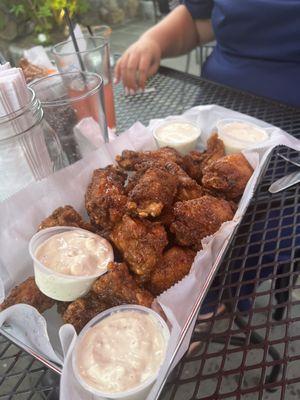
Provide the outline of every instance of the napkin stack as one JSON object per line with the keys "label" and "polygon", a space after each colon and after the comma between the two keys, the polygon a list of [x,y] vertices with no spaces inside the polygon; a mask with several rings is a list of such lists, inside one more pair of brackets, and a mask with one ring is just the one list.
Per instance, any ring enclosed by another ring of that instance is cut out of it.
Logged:
{"label": "napkin stack", "polygon": [[[30,103],[30,93],[27,87],[23,73],[20,68],[11,68],[9,63],[0,66],[0,202],[27,185],[34,180],[38,180],[48,175],[52,170],[52,166],[41,125],[36,123],[34,114],[30,110],[22,114],[21,109]],[[20,134],[26,131],[29,133],[23,135]]]}

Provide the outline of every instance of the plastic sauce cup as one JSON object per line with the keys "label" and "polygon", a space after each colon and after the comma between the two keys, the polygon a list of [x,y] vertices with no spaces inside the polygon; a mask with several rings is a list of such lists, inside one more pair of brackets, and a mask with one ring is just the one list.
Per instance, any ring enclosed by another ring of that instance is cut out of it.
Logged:
{"label": "plastic sauce cup", "polygon": [[200,128],[196,125],[182,118],[179,118],[168,121],[165,121],[153,130],[153,135],[158,146],[159,147],[166,147],[166,146],[174,148],[183,155],[185,155],[195,148],[198,140],[202,132]]}
{"label": "plastic sauce cup", "polygon": [[260,145],[264,142],[269,139],[269,135],[266,130],[256,125],[242,120],[232,119],[224,119],[217,122],[217,130],[219,138],[224,142],[225,150],[226,154],[236,153],[241,151],[255,146],[259,144]]}
{"label": "plastic sauce cup", "polygon": [[[58,227],[53,227],[44,229],[36,233],[31,239],[29,245],[29,251],[32,258],[34,266],[35,282],[42,293],[53,299],[61,301],[73,301],[87,293],[90,289],[94,281],[107,271],[105,270],[95,275],[78,276],[59,273],[43,265],[35,256],[37,250],[40,245],[52,236],[68,231],[76,230],[80,230],[84,232],[91,232],[75,227],[60,226]],[[107,242],[111,251],[110,252],[110,256],[107,264],[114,259],[113,251],[111,245]]]}
{"label": "plastic sauce cup", "polygon": [[154,317],[157,323],[157,328],[160,329],[165,340],[165,348],[167,349],[169,338],[170,340],[170,332],[166,323],[160,315],[153,310],[143,306],[135,305],[121,305],[108,309],[92,319],[84,328],[78,336],[72,356],[72,364],[75,377],[81,386],[86,390],[93,395],[93,399],[109,400],[113,399],[124,400],[144,400],[150,391],[160,371],[161,365],[157,368],[157,372],[139,385],[134,387],[131,389],[123,392],[109,393],[99,391],[85,382],[85,381],[81,376],[77,368],[77,352],[82,340],[87,332],[101,321],[115,313],[127,311],[133,311],[143,313]]}

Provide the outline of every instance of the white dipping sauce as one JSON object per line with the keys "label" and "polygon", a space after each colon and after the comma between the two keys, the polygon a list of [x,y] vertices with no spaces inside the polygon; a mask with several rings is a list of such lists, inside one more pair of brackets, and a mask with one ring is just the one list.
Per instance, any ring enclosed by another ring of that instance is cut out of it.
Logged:
{"label": "white dipping sauce", "polygon": [[163,147],[167,146],[172,147],[179,151],[180,153],[185,154],[194,149],[196,145],[197,140],[201,134],[201,130],[194,125],[188,122],[182,121],[171,121],[165,123],[157,128],[154,132],[154,136],[159,147]]}
{"label": "white dipping sauce", "polygon": [[49,238],[37,248],[35,256],[45,267],[62,274],[80,276],[84,276],[95,275],[100,273],[106,271],[107,264],[111,257],[111,247],[105,239],[95,234],[81,230],[74,230],[56,234]]}
{"label": "white dipping sauce", "polygon": [[90,289],[94,281],[101,275],[107,271],[107,266],[109,262],[113,261],[114,256],[112,247],[108,241],[100,236],[88,231],[71,227],[53,227],[44,229],[36,233],[32,238],[29,244],[29,250],[34,263],[34,269],[35,281],[38,287],[45,295],[56,300],[63,301],[72,301],[86,294]]}
{"label": "white dipping sauce", "polygon": [[268,139],[269,136],[265,130],[253,124],[241,121],[234,121],[230,122],[224,121],[219,121],[217,125],[218,130],[218,134],[224,143],[225,149],[227,154],[235,153],[259,143],[260,143]]}
{"label": "white dipping sauce", "polygon": [[113,313],[88,330],[84,335],[78,344],[76,351],[76,368],[82,380],[89,386],[101,392],[110,393],[120,393],[134,388],[142,384],[157,373],[164,359],[166,351],[166,341],[162,329],[154,317],[150,314],[126,310],[126,311]]}

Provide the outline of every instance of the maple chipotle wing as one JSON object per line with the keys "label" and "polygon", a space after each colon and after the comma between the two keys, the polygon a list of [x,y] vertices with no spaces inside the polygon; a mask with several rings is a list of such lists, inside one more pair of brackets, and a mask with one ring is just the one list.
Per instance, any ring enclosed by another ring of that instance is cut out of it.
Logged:
{"label": "maple chipotle wing", "polygon": [[111,165],[103,169],[98,169],[93,172],[92,179],[87,189],[85,197],[85,205],[91,221],[94,226],[101,231],[110,231],[115,224],[122,219],[126,209],[127,200],[127,196],[125,195],[124,186],[127,176],[118,168]]}
{"label": "maple chipotle wing", "polygon": [[78,334],[88,322],[97,315],[102,312],[113,306],[107,302],[99,300],[96,294],[91,291],[84,297],[79,298],[68,305],[64,311],[62,316],[65,323],[69,323],[73,325]]}
{"label": "maple chipotle wing", "polygon": [[125,262],[127,263],[132,272],[147,279],[161,256],[164,248],[168,243],[166,231],[162,225],[158,223],[154,223],[147,220],[141,220],[124,215],[121,222],[115,226],[109,237],[113,243],[121,253]]}
{"label": "maple chipotle wing", "polygon": [[37,286],[35,282],[34,277],[30,277],[23,282],[19,285],[14,288],[5,300],[0,306],[1,311],[13,305],[22,303],[30,305],[35,308],[41,313],[50,308],[55,304],[55,301],[42,293]]}
{"label": "maple chipotle wing", "polygon": [[201,240],[205,237],[214,233],[218,230],[223,222],[233,219],[233,212],[230,203],[223,199],[219,199],[208,195],[202,196],[204,197],[183,202],[179,202],[174,205],[174,212],[175,220],[170,227],[170,231],[175,234],[177,243],[184,246],[189,246],[195,250],[199,250],[202,248],[201,244]]}
{"label": "maple chipotle wing", "polygon": [[68,305],[63,314],[63,319],[65,323],[69,323],[73,325],[78,333],[79,333],[88,322],[98,314],[105,310],[118,305],[125,304],[136,304],[150,307],[154,299],[153,295],[145,289],[139,287],[132,276],[131,276],[125,263],[110,263],[108,266],[108,272],[97,279],[94,283],[90,292],[85,296],[76,300]]}
{"label": "maple chipotle wing", "polygon": [[162,260],[158,264],[152,273],[149,282],[147,283],[147,287],[151,293],[155,295],[159,295],[166,290],[182,279],[184,276],[188,274],[192,265],[196,252],[189,249],[180,247],[179,246],[175,246],[164,252]]}
{"label": "maple chipotle wing", "polygon": [[231,154],[221,158],[211,163],[204,168],[202,182],[204,187],[218,192],[224,195],[227,199],[232,200],[238,199],[243,193],[247,183],[253,173],[253,169],[241,152],[235,154]]}
{"label": "maple chipotle wing", "polygon": [[113,262],[108,265],[108,272],[97,279],[94,283],[92,288],[93,292],[97,294],[98,299],[108,302],[113,305],[128,304],[137,304],[150,308],[154,298],[151,293],[139,286],[129,272],[127,265],[124,263],[117,263]]}
{"label": "maple chipotle wing", "polygon": [[151,151],[138,152],[129,150],[124,150],[121,155],[116,156],[116,160],[120,167],[126,170],[131,171],[136,170],[137,165],[145,162],[152,161],[166,162],[171,161],[176,163],[181,166],[184,165],[184,160],[183,156],[181,156],[177,150],[169,147],[164,147],[157,150]]}
{"label": "maple chipotle wing", "polygon": [[225,150],[223,140],[219,139],[217,134],[213,134],[207,141],[207,151],[201,152],[196,150],[192,151],[187,155],[185,156],[184,161],[184,168],[190,177],[194,179],[199,183],[201,183],[203,172],[204,167],[214,161],[224,156],[225,156]]}
{"label": "maple chipotle wing", "polygon": [[153,167],[148,169],[136,180],[135,184],[129,192],[128,197],[129,201],[128,206],[129,211],[136,213],[139,217],[149,217],[147,216],[155,217],[161,214],[162,210],[166,207],[170,207],[172,205],[177,189],[177,181],[178,183],[177,177],[160,168]]}
{"label": "maple chipotle wing", "polygon": [[90,223],[84,221],[80,214],[70,205],[66,205],[66,206],[55,209],[51,215],[43,220],[37,229],[40,230],[47,228],[58,226],[71,226],[80,228],[85,229],[90,231],[94,231],[94,229]]}

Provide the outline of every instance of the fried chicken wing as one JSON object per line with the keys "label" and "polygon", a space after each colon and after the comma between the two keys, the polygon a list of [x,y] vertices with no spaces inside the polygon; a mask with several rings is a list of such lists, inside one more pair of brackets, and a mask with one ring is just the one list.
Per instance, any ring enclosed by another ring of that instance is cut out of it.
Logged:
{"label": "fried chicken wing", "polygon": [[146,170],[136,182],[136,183],[127,195],[129,200],[128,207],[129,211],[133,212],[142,218],[150,216],[153,217],[160,215],[164,207],[169,207],[172,205],[177,189],[177,184],[178,182],[177,177],[162,169],[153,167]]}
{"label": "fried chicken wing", "polygon": [[37,286],[35,282],[34,277],[30,277],[19,285],[14,288],[9,295],[5,300],[0,306],[1,311],[13,305],[22,303],[30,305],[34,307],[41,313],[50,308],[55,304],[55,301],[42,293]]}
{"label": "fried chicken wing", "polygon": [[244,156],[240,152],[235,154],[230,154],[215,161],[206,166],[203,171],[203,178],[202,180],[203,186],[211,190],[217,191],[221,193],[229,200],[237,200],[243,193],[247,183],[253,173],[253,169]]}
{"label": "fried chicken wing", "polygon": [[153,295],[146,290],[139,287],[132,276],[131,276],[125,263],[110,263],[108,266],[108,272],[95,281],[90,292],[85,296],[76,300],[68,305],[63,314],[63,319],[65,323],[69,323],[73,325],[78,333],[79,333],[88,322],[98,314],[105,310],[118,305],[125,304],[136,304],[150,307],[154,299]]}
{"label": "fried chicken wing", "polygon": [[110,238],[119,251],[121,252],[130,269],[138,275],[142,275],[146,281],[147,280],[152,270],[159,260],[162,254],[164,248],[168,243],[166,231],[162,225],[158,223],[154,223],[147,220],[140,220],[136,218],[132,218],[128,215],[124,215],[121,222],[117,225],[115,227],[110,235]]}
{"label": "fried chicken wing", "polygon": [[174,246],[165,252],[163,255],[162,261],[158,263],[158,264],[152,273],[149,283],[147,285],[148,290],[155,295],[159,295],[166,290],[182,279],[189,272],[193,262],[196,252],[189,249],[183,248],[178,246]]}
{"label": "fried chicken wing", "polygon": [[47,228],[58,226],[71,226],[80,228],[95,232],[95,230],[90,223],[84,221],[80,214],[70,205],[66,205],[66,206],[55,209],[51,215],[42,221],[38,228],[40,230]]}
{"label": "fried chicken wing", "polygon": [[184,158],[179,154],[177,150],[169,147],[164,147],[154,151],[137,152],[129,150],[124,150],[121,155],[116,156],[116,160],[120,167],[126,170],[132,171],[136,170],[136,165],[149,161],[153,160],[157,160],[162,162],[166,162],[171,161],[176,163],[181,166],[184,165]]}
{"label": "fried chicken wing", "polygon": [[175,221],[171,224],[170,229],[175,235],[177,243],[184,246],[190,246],[195,250],[199,250],[202,248],[201,244],[201,240],[205,237],[214,233],[218,230],[223,222],[233,219],[233,212],[230,203],[223,199],[219,199],[211,196],[206,195],[200,198],[188,201],[175,203],[174,209]]}
{"label": "fried chicken wing", "polygon": [[96,280],[92,288],[93,292],[96,293],[99,299],[106,301],[113,305],[126,304],[137,304],[150,308],[154,298],[151,293],[139,286],[129,272],[127,265],[124,263],[119,263],[111,262],[108,266],[108,272]]}
{"label": "fried chicken wing", "polygon": [[113,306],[109,304],[109,303],[99,299],[97,295],[91,291],[84,297],[79,298],[68,305],[63,314],[63,319],[65,323],[69,323],[73,325],[78,334],[88,322],[98,314]]}
{"label": "fried chicken wing", "polygon": [[207,165],[216,160],[224,156],[225,154],[225,150],[223,142],[221,139],[219,139],[217,134],[213,134],[207,141],[207,150],[204,152],[195,151],[191,151],[188,155],[185,156],[184,161],[184,168],[190,177],[194,179],[199,183],[201,183],[203,172],[203,168]]}
{"label": "fried chicken wing", "polygon": [[125,212],[127,203],[127,197],[125,194],[124,185],[127,178],[127,175],[118,168],[111,165],[103,169],[98,169],[94,171],[91,182],[88,187],[85,197],[85,205],[91,221],[96,228],[106,236],[105,232],[109,232],[117,222],[121,220]]}

